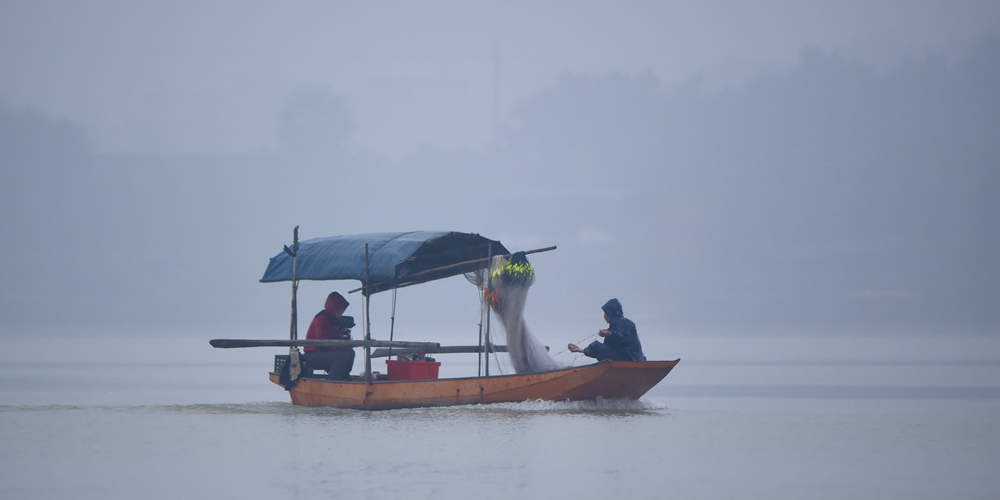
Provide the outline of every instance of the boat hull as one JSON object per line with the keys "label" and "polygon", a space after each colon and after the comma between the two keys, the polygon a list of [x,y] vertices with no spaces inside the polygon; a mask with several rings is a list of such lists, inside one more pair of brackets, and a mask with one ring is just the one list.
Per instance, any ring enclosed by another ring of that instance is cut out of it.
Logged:
{"label": "boat hull", "polygon": [[[307,406],[323,406],[371,410],[504,402],[518,402],[528,400],[588,400],[600,397],[638,399],[667,375],[680,360],[644,362],[605,361],[594,364],[532,374],[424,380],[378,381],[370,383],[362,381],[334,381],[312,378],[303,378],[289,391],[293,404]],[[279,385],[278,374],[270,373],[270,380]]]}

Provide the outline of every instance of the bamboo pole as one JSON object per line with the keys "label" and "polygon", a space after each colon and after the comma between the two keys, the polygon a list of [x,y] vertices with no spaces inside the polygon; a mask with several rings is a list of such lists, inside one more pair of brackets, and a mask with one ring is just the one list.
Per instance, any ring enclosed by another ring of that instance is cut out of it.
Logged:
{"label": "bamboo pole", "polygon": [[209,342],[212,347],[219,348],[275,347],[298,346],[327,347],[361,347],[367,345],[372,347],[383,348],[426,349],[430,350],[440,348],[440,343],[436,342],[402,341],[370,340],[326,339],[301,339],[295,340],[273,339],[213,339]]}
{"label": "bamboo pole", "polygon": [[292,285],[291,308],[290,333],[290,340],[297,340],[297,281],[296,277],[298,242],[298,232],[299,226],[295,226],[293,233],[293,245],[290,250],[286,245],[283,250],[292,257]]}
{"label": "bamboo pole", "polygon": [[[487,269],[490,264],[491,257],[487,258],[478,258],[447,265],[425,270],[406,276],[406,280],[436,272],[477,263],[487,261]],[[553,250],[557,249],[557,245],[548,247],[524,251],[525,255]],[[356,293],[364,288],[360,287],[348,291],[348,293]],[[384,285],[390,282],[382,282],[374,284],[375,288]],[[431,278],[418,282],[423,282],[438,278]],[[417,283],[408,283],[400,287]],[[492,244],[490,244],[490,249],[492,248]],[[501,254],[504,255],[512,255],[510,254]]]}
{"label": "bamboo pole", "polygon": [[[296,274],[297,268],[297,253],[299,249],[298,236],[299,225],[296,225],[293,230],[293,244],[291,250],[288,246],[284,246],[284,251],[292,256],[292,291],[290,321],[290,340],[294,341],[297,340],[297,278]],[[289,372],[291,380],[296,380],[301,373],[301,363],[298,348],[294,346],[289,346]]]}
{"label": "bamboo pole", "polygon": [[[379,348],[374,350],[372,354],[372,358],[386,357],[392,355],[400,355],[412,353],[435,354],[451,354],[482,353],[483,349],[482,346],[469,345],[467,346],[445,346],[435,347],[401,348],[397,347],[391,348]],[[504,353],[509,351],[506,345],[493,345],[490,350],[495,353]]]}
{"label": "bamboo pole", "polygon": [[[485,377],[490,375],[489,365],[490,341],[490,329],[491,307],[490,301],[487,299],[486,310],[486,325],[484,338],[485,354]],[[486,290],[492,293],[491,284],[492,250],[492,243],[490,243],[488,250],[488,254],[486,272]]]}
{"label": "bamboo pole", "polygon": [[[406,276],[406,278],[411,278],[420,276],[431,273],[440,271],[484,261],[485,259],[487,262],[487,266],[491,265],[492,251],[492,244],[490,242],[488,256],[486,259],[481,258],[473,259],[439,267],[417,272]],[[525,255],[553,250],[557,249],[556,245],[548,247],[524,251]]]}
{"label": "bamboo pole", "polygon": [[365,332],[365,378],[370,385],[372,383],[371,360],[371,352],[370,305],[370,283],[369,268],[370,264],[369,251],[369,247],[367,243],[365,245],[365,279],[364,284],[365,322],[366,331]]}

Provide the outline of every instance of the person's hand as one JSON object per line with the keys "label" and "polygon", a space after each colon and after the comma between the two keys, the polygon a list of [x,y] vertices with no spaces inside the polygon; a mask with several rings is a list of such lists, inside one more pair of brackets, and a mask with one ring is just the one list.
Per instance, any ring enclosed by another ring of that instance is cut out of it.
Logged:
{"label": "person's hand", "polygon": [[570,352],[577,353],[583,352],[584,351],[577,346],[577,345],[571,343],[569,344],[568,345],[568,349]]}
{"label": "person's hand", "polygon": [[603,329],[598,332],[598,335],[602,337],[607,337],[609,334],[610,336],[610,331],[607,329]]}

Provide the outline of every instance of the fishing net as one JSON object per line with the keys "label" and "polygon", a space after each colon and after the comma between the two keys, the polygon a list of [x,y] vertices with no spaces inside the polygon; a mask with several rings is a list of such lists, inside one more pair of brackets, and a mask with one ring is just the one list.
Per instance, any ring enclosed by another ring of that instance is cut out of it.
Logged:
{"label": "fishing net", "polygon": [[488,281],[483,270],[466,274],[467,279],[482,290],[485,299],[499,318],[505,332],[509,357],[516,373],[521,374],[558,369],[563,367],[551,357],[545,347],[529,330],[523,317],[528,291],[534,280],[534,270],[521,251],[510,256],[497,256],[492,259]]}

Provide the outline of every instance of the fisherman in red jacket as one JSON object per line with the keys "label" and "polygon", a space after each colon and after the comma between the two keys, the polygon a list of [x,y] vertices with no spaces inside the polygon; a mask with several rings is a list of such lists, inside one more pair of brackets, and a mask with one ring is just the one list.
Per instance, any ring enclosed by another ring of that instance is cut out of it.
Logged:
{"label": "fisherman in red jacket", "polygon": [[[341,317],[350,303],[338,292],[332,292],[327,297],[324,309],[316,314],[309,327],[306,338],[310,340],[331,339],[350,339],[349,329],[341,327]],[[328,379],[350,379],[349,374],[354,362],[355,353],[352,347],[322,347],[304,346],[307,367],[311,375],[313,370],[326,370]]]}

